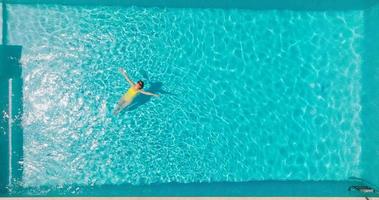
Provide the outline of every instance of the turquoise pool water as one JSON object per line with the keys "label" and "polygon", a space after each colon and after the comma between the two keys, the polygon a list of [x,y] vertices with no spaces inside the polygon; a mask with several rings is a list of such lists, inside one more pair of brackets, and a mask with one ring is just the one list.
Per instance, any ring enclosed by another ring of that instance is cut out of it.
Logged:
{"label": "turquoise pool water", "polygon": [[[19,169],[10,170],[14,180],[8,190],[11,195],[202,195],[312,195],[346,196],[359,194],[346,192],[349,186],[366,182],[352,177],[359,177],[377,184],[375,170],[376,148],[368,138],[375,140],[376,103],[369,103],[377,99],[372,88],[377,80],[375,63],[378,34],[369,27],[375,27],[375,19],[379,14],[379,7],[369,9],[327,9],[323,7],[307,10],[289,9],[245,9],[200,6],[141,7],[137,6],[7,4],[5,11],[7,28],[5,41],[9,44],[22,46],[22,52],[19,64],[22,68],[22,112],[13,118],[22,122],[21,156],[14,149],[14,162],[21,164]],[[129,86],[117,69],[122,66],[135,81],[145,80],[145,90],[160,94],[160,98],[138,96],[134,104],[117,116],[112,115],[112,109]]]}
{"label": "turquoise pool water", "polygon": [[[171,183],[213,182],[224,181],[236,182],[255,180],[345,180],[351,176],[359,176],[360,148],[360,73],[363,11],[332,12],[260,11],[244,10],[117,7],[81,7],[59,6],[9,5],[9,43],[23,45],[22,63],[24,84],[24,112],[23,116],[24,140],[24,171],[21,184],[25,186],[34,186],[75,184],[82,185]],[[124,67],[134,80],[142,79],[146,81],[146,89],[161,94],[161,98],[139,97],[132,109],[113,117],[111,110],[128,87],[127,83],[118,72],[120,65]]]}

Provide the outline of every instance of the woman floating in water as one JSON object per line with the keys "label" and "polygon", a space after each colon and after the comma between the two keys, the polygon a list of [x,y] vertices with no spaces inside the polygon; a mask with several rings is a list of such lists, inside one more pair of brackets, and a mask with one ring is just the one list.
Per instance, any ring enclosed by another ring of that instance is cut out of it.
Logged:
{"label": "woman floating in water", "polygon": [[123,109],[127,106],[131,104],[134,99],[138,94],[139,93],[143,93],[141,94],[159,97],[159,95],[158,94],[154,94],[143,90],[142,89],[144,86],[144,82],[140,80],[135,84],[130,78],[129,78],[124,69],[120,68],[119,69],[119,70],[124,77],[131,86],[128,90],[120,99],[113,112],[113,114],[117,114]]}

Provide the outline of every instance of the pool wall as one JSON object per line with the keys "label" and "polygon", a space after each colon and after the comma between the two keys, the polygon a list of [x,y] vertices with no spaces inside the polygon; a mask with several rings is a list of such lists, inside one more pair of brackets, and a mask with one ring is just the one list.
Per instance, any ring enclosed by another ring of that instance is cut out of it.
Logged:
{"label": "pool wall", "polygon": [[[379,186],[379,145],[379,91],[377,87],[379,82],[379,0],[337,0],[333,2],[329,0],[309,1],[313,3],[304,5],[303,0],[289,0],[285,2],[278,0],[270,0],[263,2],[255,0],[251,1],[238,0],[210,1],[206,2],[198,0],[192,2],[173,0],[162,1],[143,0],[139,1],[135,0],[122,1],[118,0],[101,1],[85,0],[76,1],[72,0],[32,0],[8,0],[7,3],[14,3],[31,4],[40,3],[82,5],[122,5],[183,7],[212,8],[274,9],[313,10],[364,10],[365,24],[365,52],[363,60],[362,97],[362,119],[363,123],[362,132],[362,177],[358,177],[375,186]],[[187,195],[191,196],[202,195],[218,196],[222,195],[237,196],[355,196],[363,196],[359,193],[346,191],[348,187],[354,184],[364,184],[356,179],[342,181],[321,181],[317,182],[309,181],[305,182],[297,181],[270,181],[235,183],[223,183],[181,184],[177,183],[146,186],[133,186],[127,185],[115,186],[83,187],[79,192],[71,195],[88,196],[100,195],[105,196],[144,196],[148,195],[163,196],[169,195],[180,196]],[[21,67],[18,62],[22,50],[20,46],[8,46],[3,42],[0,49],[0,79],[1,83],[0,90],[0,110],[7,110],[8,104],[8,78],[14,78],[14,91],[22,91]],[[33,193],[33,188],[21,188],[15,193],[9,193],[8,187],[8,178],[10,174],[8,170],[8,135],[0,133],[0,196],[37,196],[42,194]],[[18,160],[22,160],[22,130],[19,120],[13,129],[15,130],[13,156],[15,156],[13,161],[16,170],[11,172],[16,178],[21,176],[22,171],[17,169]],[[66,196],[67,188],[53,190],[41,195],[60,196]],[[19,100],[14,106],[19,113],[22,103],[22,93],[15,93],[14,98]],[[8,125],[2,113],[0,127],[7,129]],[[0,34],[2,40],[7,35]],[[2,14],[7,11],[0,9]],[[2,33],[5,28],[0,28]],[[0,18],[0,22],[5,21]]]}
{"label": "pool wall", "polygon": [[208,0],[210,1],[198,0],[185,1],[179,0],[95,0],[24,0],[6,0],[7,3],[28,4],[39,4],[37,3],[49,4],[84,5],[110,5],[135,6],[158,7],[199,8],[228,8],[251,9],[256,9],[260,10],[265,9],[280,9],[303,10],[358,10],[367,9],[379,1],[377,0],[309,0],[305,2],[304,0],[267,0],[263,1],[259,0]]}
{"label": "pool wall", "polygon": [[[1,114],[0,121],[0,196],[4,196],[5,194],[9,194],[9,188],[11,180],[17,182],[20,180],[23,168],[21,167],[21,163],[23,155],[23,131],[21,123],[21,118],[23,110],[23,90],[22,69],[19,61],[21,57],[22,47],[17,45],[8,45],[7,40],[7,11],[5,1],[2,1],[0,8],[0,36],[1,40],[0,51],[0,107]],[[12,119],[9,123],[9,110],[12,110]],[[9,101],[11,95],[12,103],[9,107]],[[10,141],[10,136],[9,132],[12,132],[12,138]],[[8,126],[11,122],[12,126]]]}
{"label": "pool wall", "polygon": [[379,112],[379,88],[378,90],[379,82],[379,4],[375,5],[364,12],[365,20],[365,51],[362,69],[363,74],[362,83],[363,90],[362,95],[362,120],[363,124],[362,131],[362,169],[365,169],[362,173],[362,178],[379,187]]}
{"label": "pool wall", "polygon": [[[2,41],[2,37],[3,33],[2,34],[3,29],[2,24],[3,26],[3,21],[2,23],[3,17],[0,17],[0,41]],[[0,16],[4,15],[3,14],[2,10],[3,10],[1,5],[0,7]]]}

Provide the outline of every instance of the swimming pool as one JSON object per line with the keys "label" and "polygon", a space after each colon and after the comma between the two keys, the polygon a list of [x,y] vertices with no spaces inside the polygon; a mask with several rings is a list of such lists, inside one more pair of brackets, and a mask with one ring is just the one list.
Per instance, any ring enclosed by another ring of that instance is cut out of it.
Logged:
{"label": "swimming pool", "polygon": [[[240,1],[211,3],[195,2],[188,4],[177,2],[110,2],[67,2],[63,5],[52,1],[40,1],[40,5],[31,1],[8,1],[3,9],[2,54],[13,54],[4,56],[2,78],[3,141],[1,182],[4,196],[65,195],[83,196],[90,195],[239,195],[275,196],[280,195],[323,196],[359,196],[364,194],[347,190],[351,185],[366,185],[373,187],[379,186],[378,133],[378,92],[375,87],[378,82],[378,60],[379,34],[378,29],[379,5],[377,1],[336,3],[321,2],[317,5],[289,1],[285,4],[272,1],[261,3]],[[128,86],[118,70],[121,65],[134,80],[144,79],[146,90],[161,94],[160,98],[141,96],[127,110],[115,117],[111,111]],[[9,129],[8,78],[13,78],[13,127]],[[9,72],[10,66],[21,71]]]}

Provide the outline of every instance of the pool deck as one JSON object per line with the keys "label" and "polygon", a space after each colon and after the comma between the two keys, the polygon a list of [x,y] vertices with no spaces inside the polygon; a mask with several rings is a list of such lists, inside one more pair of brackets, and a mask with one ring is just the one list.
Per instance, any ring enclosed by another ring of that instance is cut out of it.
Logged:
{"label": "pool deck", "polygon": [[[47,197],[43,198],[39,197],[30,198],[26,197],[21,197],[23,198],[17,197],[19,198],[0,198],[2,200],[35,200],[39,199],[52,200],[164,200],[168,199],[173,200],[187,200],[191,199],[212,200],[237,200],[241,199],[246,200],[317,200],[321,199],[336,200],[364,200],[364,197]],[[370,200],[379,200],[377,197],[373,198],[369,197]]]}

